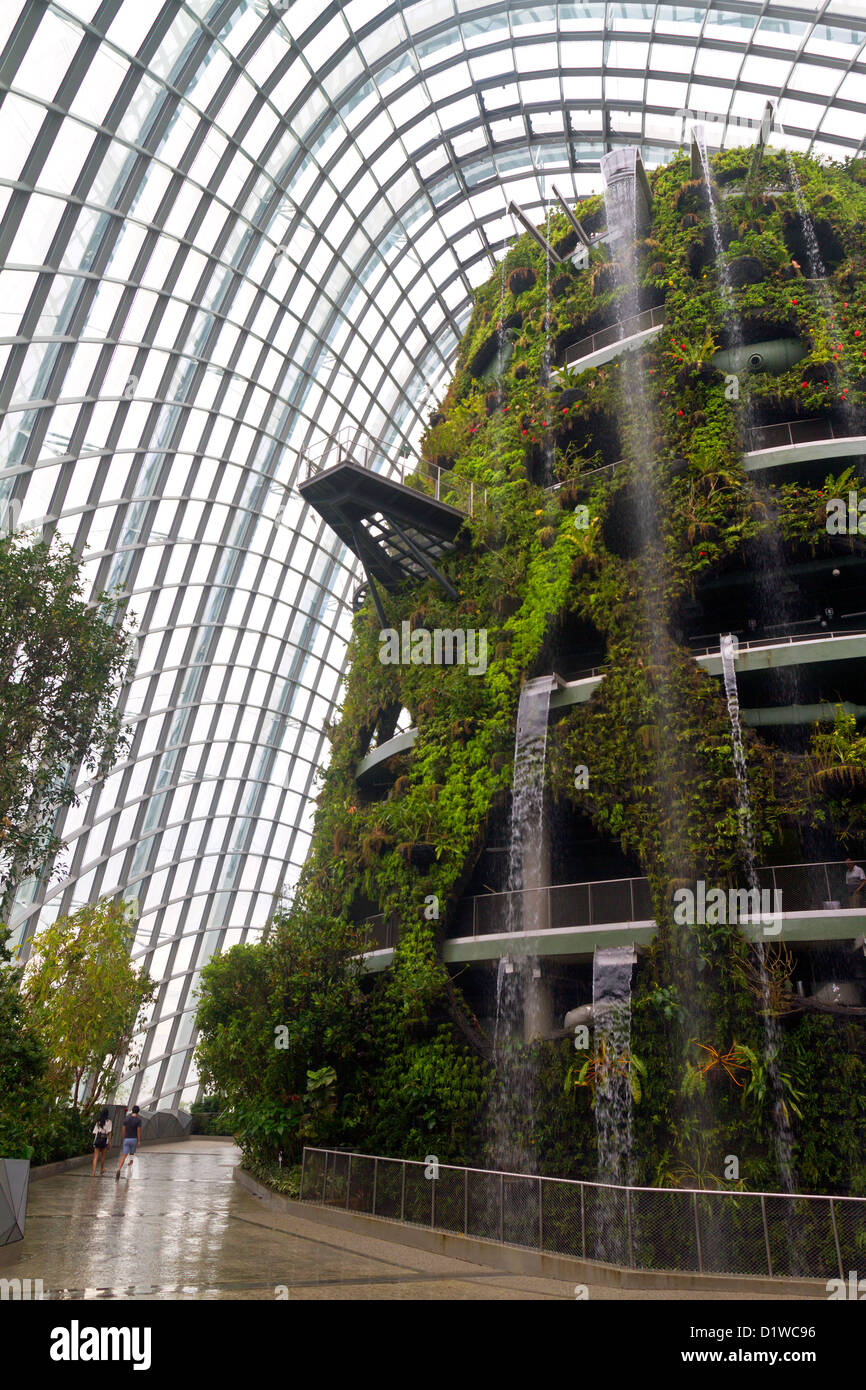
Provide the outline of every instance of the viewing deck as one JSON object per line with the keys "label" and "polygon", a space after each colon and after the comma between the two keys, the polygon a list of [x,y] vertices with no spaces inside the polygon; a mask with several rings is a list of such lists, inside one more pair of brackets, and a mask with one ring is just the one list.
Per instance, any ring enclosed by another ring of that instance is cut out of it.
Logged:
{"label": "viewing deck", "polygon": [[[458,591],[437,567],[436,562],[455,545],[466,515],[472,515],[477,501],[474,485],[422,460],[388,460],[389,445],[352,430],[327,441],[317,454],[306,457],[307,473],[298,490],[363,565],[383,627],[387,625],[375,586],[378,581],[386,590],[394,590],[406,581],[433,578],[454,601]],[[385,465],[387,473],[373,465]]]}
{"label": "viewing deck", "polygon": [[627,351],[642,347],[657,337],[664,327],[666,312],[664,304],[646,310],[623,321],[588,336],[564,351],[564,357],[559,369],[584,370],[602,365]]}
{"label": "viewing deck", "polygon": [[[866,632],[822,631],[798,636],[740,641],[735,661],[738,673],[744,673],[825,662],[866,658]],[[830,704],[813,704],[800,706],[741,709],[741,720],[749,726],[816,722],[821,719],[832,719],[835,706]],[[591,669],[566,682],[560,679],[550,698],[551,713],[571,705],[588,701],[602,683],[605,673],[602,667]],[[356,779],[362,783],[370,781],[377,768],[394,756],[411,750],[417,739],[417,728],[409,728],[373,749],[357,764]],[[721,648],[711,647],[693,653],[695,661],[711,675],[722,676]],[[861,707],[850,706],[850,713]]]}
{"label": "viewing deck", "polygon": [[[565,956],[575,959],[590,959],[596,949],[622,945],[649,946],[658,928],[652,911],[648,879],[638,877],[560,885],[511,893],[492,893],[464,898],[448,930],[441,954],[445,963],[456,964],[497,960],[503,956]],[[759,884],[772,911],[777,901],[781,910],[774,916],[743,916],[738,922],[745,936],[754,941],[797,943],[855,942],[866,934],[866,906],[850,908],[843,861],[767,866],[758,870]],[[378,945],[366,957],[366,969],[375,971],[387,968],[393,958],[396,926],[381,915],[367,919]],[[533,922],[532,930],[506,931],[503,925],[512,920]]]}
{"label": "viewing deck", "polygon": [[[750,431],[747,441],[748,449],[743,456],[743,466],[746,472],[758,472],[772,469],[788,464],[866,456],[866,434],[843,429],[825,416],[811,419],[799,419],[755,428]],[[852,429],[863,428],[859,425],[853,425]]]}

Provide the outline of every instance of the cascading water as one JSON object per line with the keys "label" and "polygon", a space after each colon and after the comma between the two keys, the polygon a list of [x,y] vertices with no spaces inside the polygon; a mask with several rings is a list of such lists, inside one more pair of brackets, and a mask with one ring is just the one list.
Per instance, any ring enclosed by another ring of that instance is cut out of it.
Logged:
{"label": "cascading water", "polygon": [[[809,279],[817,297],[828,334],[834,334],[836,312],[827,276],[827,271],[821,253],[814,221],[806,201],[791,151],[786,148],[785,154],[791,186],[800,219],[806,251]],[[850,388],[847,374],[840,357],[835,367],[841,383],[840,402],[846,419],[850,424],[853,418],[848,395]],[[780,122],[780,130],[785,131]]]}
{"label": "cascading water", "polygon": [[634,959],[633,947],[596,948],[593,959],[593,1047],[597,1069],[595,1104],[599,1182],[630,1185],[634,1178],[632,1147],[632,1097],[628,1071],[631,1041],[631,978]]}
{"label": "cascading water", "polygon": [[[548,201],[545,232],[545,307],[543,324],[544,334],[544,345],[542,379],[545,390],[549,390],[552,364],[551,343],[551,275],[550,230],[551,206]],[[544,435],[544,487],[552,486],[554,479],[554,449],[552,432],[545,428]]]}
{"label": "cascading water", "polygon": [[750,890],[759,888],[757,868],[757,858],[746,762],[742,731],[735,663],[736,641],[731,633],[720,638],[720,652],[728,712],[730,720],[733,757],[737,788],[739,831]]}
{"label": "cascading water", "polygon": [[[727,703],[730,721],[741,839],[749,889],[760,891],[747,768],[742,733],[735,664],[735,641],[731,634],[720,638],[720,652]],[[754,947],[761,984],[765,1039],[765,1063],[772,1090],[776,1153],[783,1191],[794,1192],[793,1138],[784,1103],[778,1065],[781,1043],[781,1032],[778,1021],[771,1011],[770,991],[763,943],[759,938]]]}
{"label": "cascading water", "polygon": [[[520,695],[516,728],[508,864],[506,930],[511,933],[534,930],[544,922],[543,900],[549,874],[543,818],[545,762],[550,695],[556,682],[549,676],[525,682]],[[493,1108],[493,1146],[495,1167],[517,1170],[532,1166],[520,1138],[519,1123],[531,1113],[533,1079],[530,1069],[520,1057],[520,1044],[545,1027],[545,986],[534,974],[535,960],[522,956],[501,959],[497,970],[494,1058],[496,1077]]]}
{"label": "cascading water", "polygon": [[693,137],[698,149],[707,196],[718,277],[719,287],[723,302],[728,331],[731,339],[731,346],[741,346],[742,338],[737,315],[729,269],[726,260],[719,216],[714,194],[709,158],[702,127],[696,125],[693,129]]}

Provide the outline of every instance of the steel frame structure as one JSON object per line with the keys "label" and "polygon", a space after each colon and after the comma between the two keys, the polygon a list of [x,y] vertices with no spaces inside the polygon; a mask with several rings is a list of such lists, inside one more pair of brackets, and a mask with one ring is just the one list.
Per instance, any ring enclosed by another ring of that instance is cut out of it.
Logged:
{"label": "steel frame structure", "polygon": [[638,143],[649,166],[667,158],[686,139],[689,120],[717,116],[716,144],[753,142],[767,98],[775,99],[790,147],[838,157],[863,152],[866,135],[866,9],[860,0],[708,0],[695,4],[535,4],[528,0],[424,0],[415,4],[317,0],[7,0],[0,15],[0,300],[0,507],[7,518],[73,543],[94,591],[123,586],[140,631],[138,665],[120,700],[134,733],[129,755],[100,785],[79,784],[83,802],[57,819],[67,849],[61,868],[20,886],[12,922],[24,953],[39,925],[99,894],[135,896],[141,906],[133,955],[160,980],[159,996],[120,1095],[167,1108],[190,1102],[198,1086],[191,1066],[195,980],[212,953],[263,930],[284,887],[293,886],[309,845],[312,778],[325,755],[324,728],[338,703],[357,563],[298,496],[299,460],[312,442],[349,425],[402,445],[413,439],[449,368],[477,286],[515,233],[506,204],[541,210],[553,201],[552,179],[576,198],[600,188],[599,159],[613,147]]}

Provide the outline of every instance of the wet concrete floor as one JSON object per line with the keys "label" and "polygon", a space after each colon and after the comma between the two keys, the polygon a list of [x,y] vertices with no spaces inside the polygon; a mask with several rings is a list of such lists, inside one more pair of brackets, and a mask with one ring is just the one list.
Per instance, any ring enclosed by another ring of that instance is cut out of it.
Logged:
{"label": "wet concrete floor", "polygon": [[[125,1166],[119,1182],[114,1180],[117,1153],[109,1155],[104,1176],[91,1177],[89,1165],[31,1183],[24,1240],[0,1251],[0,1278],[41,1279],[46,1299],[371,1300],[575,1300],[575,1285],[552,1279],[515,1274],[316,1224],[293,1212],[274,1218],[231,1178],[240,1154],[230,1140],[195,1138],[183,1142],[151,1145],[140,1150],[130,1174]],[[589,1300],[677,1298],[676,1294],[588,1287]],[[278,1219],[281,1230],[265,1224]]]}

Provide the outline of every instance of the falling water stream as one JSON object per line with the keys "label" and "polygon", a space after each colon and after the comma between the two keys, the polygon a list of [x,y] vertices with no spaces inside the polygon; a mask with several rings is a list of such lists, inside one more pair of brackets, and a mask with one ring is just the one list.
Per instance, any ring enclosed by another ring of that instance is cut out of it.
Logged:
{"label": "falling water stream", "polygon": [[[742,733],[735,664],[735,641],[729,634],[720,638],[720,651],[731,731],[741,841],[749,889],[760,891],[747,768]],[[777,1159],[782,1187],[785,1192],[794,1192],[793,1145],[791,1127],[784,1104],[778,1062],[781,1045],[781,1032],[778,1020],[772,1012],[764,946],[759,937],[754,946],[761,985],[765,1040],[765,1062],[773,1096],[773,1114]]]}
{"label": "falling water stream", "polygon": [[[786,148],[785,154],[789,177],[802,227],[808,265],[809,281],[817,296],[827,332],[831,339],[835,334],[835,319],[836,311],[827,276],[827,272],[820,249],[814,220],[807,204],[791,151]],[[853,418],[851,405],[848,397],[849,381],[841,356],[836,364],[842,388],[840,402],[845,417],[850,426]],[[783,134],[785,129],[779,124]]]}
{"label": "falling water stream", "polygon": [[[550,696],[555,684],[552,676],[525,681],[519,699],[515,745],[508,863],[506,931],[513,933],[533,930],[542,925],[548,872],[543,819],[545,762]],[[493,1108],[493,1141],[495,1166],[515,1171],[531,1166],[514,1119],[531,1114],[532,1074],[519,1055],[521,1040],[531,1040],[538,1017],[538,997],[543,987],[535,975],[536,960],[517,954],[499,960],[496,987],[496,1017],[493,1060],[497,1072]]]}
{"label": "falling water stream", "polygon": [[598,1155],[598,1178],[600,1182],[629,1185],[634,1179],[632,1148],[632,1098],[628,1072],[631,1042],[631,979],[634,956],[633,947],[596,948],[593,959],[593,1002],[594,1052],[599,1065],[595,1097],[595,1107]]}
{"label": "falling water stream", "polygon": [[699,154],[706,190],[719,284],[732,347],[741,345],[742,339],[737,315],[729,269],[726,260],[719,216],[714,193],[708,154],[702,127],[695,127],[693,133]]}

